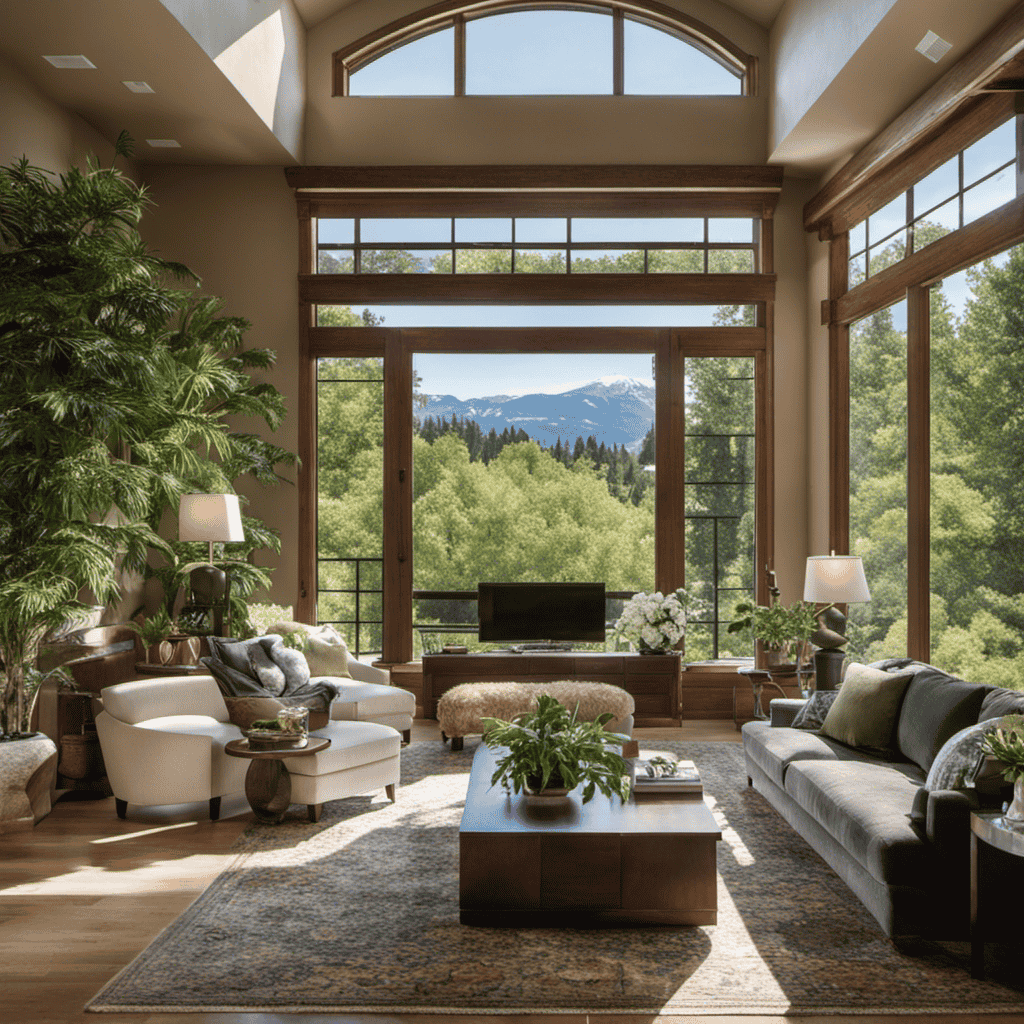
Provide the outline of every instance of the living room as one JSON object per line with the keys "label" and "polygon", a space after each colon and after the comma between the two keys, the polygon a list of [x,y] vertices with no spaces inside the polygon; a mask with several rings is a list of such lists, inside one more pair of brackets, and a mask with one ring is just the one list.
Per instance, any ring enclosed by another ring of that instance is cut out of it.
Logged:
{"label": "living room", "polygon": [[[281,392],[287,412],[276,431],[253,416],[233,421],[301,459],[275,488],[241,477],[236,490],[282,544],[253,556],[272,580],[255,598],[284,607],[300,622],[333,622],[357,658],[415,695],[418,715],[400,757],[410,772],[422,746],[450,785],[479,745],[442,749],[439,722],[425,715],[424,652],[466,640],[475,614],[444,617],[442,603],[474,605],[485,529],[469,488],[450,484],[446,518],[425,500],[424,451],[455,480],[456,438],[424,437],[415,400],[531,395],[574,384],[639,376],[650,390],[650,419],[627,443],[649,492],[609,502],[608,521],[644,558],[600,570],[609,592],[690,590],[696,600],[672,711],[642,720],[633,737],[691,759],[693,745],[727,744],[743,762],[738,725],[754,716],[754,694],[731,634],[733,569],[755,604],[800,601],[809,556],[860,555],[872,599],[850,607],[853,661],[913,658],[975,683],[1021,690],[1019,474],[1015,334],[986,331],[982,299],[999,293],[1012,310],[1016,250],[1023,238],[1016,187],[1018,55],[1024,43],[1024,7],[1005,0],[973,5],[752,0],[576,5],[424,4],[415,0],[289,0],[228,6],[153,0],[85,5],[57,0],[45,10],[18,1],[0,13],[0,165],[21,159],[58,174],[94,155],[148,189],[140,233],[149,250],[186,265],[230,315],[249,320],[245,346],[276,351],[276,365],[252,373]],[[118,821],[113,798],[75,799],[69,794],[28,833],[5,837],[4,896],[21,1017],[77,1021],[88,1001],[226,869],[253,823],[244,794],[226,797],[216,823],[203,813],[132,808]],[[569,85],[514,84],[544,71],[529,49],[473,63],[485,23],[531,14],[532,5],[608,25],[607,84],[591,85],[584,36]],[[720,508],[685,461],[700,445],[685,404],[742,376],[745,418],[729,425],[743,499],[720,514],[722,552],[744,537],[725,574],[690,520]],[[378,366],[379,418],[358,429],[377,490],[333,464],[317,413],[331,402],[328,367]],[[852,995],[784,1002],[789,982],[760,965],[757,975],[778,999],[705,1003],[716,1014],[793,1006],[952,1013],[961,1008],[949,990],[927,1003]],[[368,74],[430,40],[453,40],[454,86],[387,95]],[[646,32],[692,51],[732,88],[646,81],[636,69],[650,42]],[[332,590],[329,558],[376,559],[356,620]],[[498,473],[514,478],[510,450],[458,470],[484,495]],[[130,578],[101,621],[121,625],[147,597],[141,579]],[[436,261],[414,273],[371,263],[394,253]],[[726,829],[718,857],[742,863],[747,835]],[[989,1014],[1010,1003],[972,989],[964,1004]],[[241,1003],[253,1013],[318,1012],[310,1005]],[[429,541],[448,530],[458,555],[444,562]],[[833,871],[799,846],[798,870]],[[50,55],[84,55],[92,67],[47,64]],[[132,159],[114,155],[121,129],[136,141]],[[791,829],[765,800],[760,825]],[[161,1004],[140,1002],[133,1019],[158,1019]],[[404,220],[405,234],[373,236],[372,229]],[[326,998],[319,1006],[373,1006],[375,1002]],[[956,360],[967,345],[986,375]],[[530,432],[530,409],[506,421]],[[991,976],[1006,955],[989,944]],[[459,235],[477,221],[493,235]],[[415,236],[440,221],[449,234]],[[701,1006],[664,1000],[681,1015]],[[648,429],[654,459],[639,458]],[[427,870],[423,850],[404,863]],[[349,258],[353,273],[324,268]]]}

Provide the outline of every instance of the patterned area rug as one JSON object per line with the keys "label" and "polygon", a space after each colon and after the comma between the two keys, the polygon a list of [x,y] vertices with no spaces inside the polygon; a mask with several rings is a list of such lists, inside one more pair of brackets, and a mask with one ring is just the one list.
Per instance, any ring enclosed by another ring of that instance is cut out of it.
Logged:
{"label": "patterned area rug", "polygon": [[1024,988],[1018,950],[1006,948],[999,963],[989,946],[989,981],[970,979],[967,944],[925,944],[911,957],[897,951],[845,885],[754,790],[748,787],[739,743],[651,743],[643,747],[694,759],[702,770],[706,799],[724,830],[719,850],[719,922],[716,926],[576,929],[488,929],[460,925],[458,911],[458,830],[475,742],[456,754],[435,743],[416,743],[402,752],[402,784],[396,806],[380,796],[353,798],[326,804],[321,822],[309,825],[296,807],[279,826],[254,825],[238,840],[239,857],[196,902],[94,998],[86,1009],[105,1012],[226,1011],[504,1013],[525,1012],[747,1013],[1024,1012]]}

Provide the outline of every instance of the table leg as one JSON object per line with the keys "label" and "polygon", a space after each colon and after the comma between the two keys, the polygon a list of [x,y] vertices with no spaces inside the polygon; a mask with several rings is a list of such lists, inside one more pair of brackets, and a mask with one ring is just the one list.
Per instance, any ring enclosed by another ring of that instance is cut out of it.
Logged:
{"label": "table leg", "polygon": [[290,776],[283,760],[264,758],[252,760],[246,774],[245,787],[246,796],[257,819],[265,823],[279,823],[291,802],[291,785]]}
{"label": "table leg", "polygon": [[970,934],[971,956],[971,977],[980,979],[984,977],[984,944],[979,913],[980,915],[978,856],[978,837],[972,832],[970,838]]}

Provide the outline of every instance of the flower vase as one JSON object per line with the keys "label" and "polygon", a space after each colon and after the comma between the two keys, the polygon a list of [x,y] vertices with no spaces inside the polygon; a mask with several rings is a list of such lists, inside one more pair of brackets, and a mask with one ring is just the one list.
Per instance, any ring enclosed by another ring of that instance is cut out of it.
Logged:
{"label": "flower vase", "polygon": [[1024,825],[1024,774],[1017,776],[1014,781],[1013,800],[1007,809],[1004,814],[1004,819],[1009,822],[1015,825]]}
{"label": "flower vase", "polygon": [[662,655],[667,653],[665,649],[652,647],[641,640],[639,643],[638,648],[639,654],[644,655]]}

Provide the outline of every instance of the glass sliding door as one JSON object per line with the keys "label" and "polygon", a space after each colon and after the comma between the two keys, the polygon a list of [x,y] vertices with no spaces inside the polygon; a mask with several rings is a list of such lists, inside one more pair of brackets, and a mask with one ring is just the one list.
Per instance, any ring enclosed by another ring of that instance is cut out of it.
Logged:
{"label": "glass sliding door", "polygon": [[850,606],[850,655],[857,661],[867,662],[893,656],[907,650],[907,423],[907,310],[905,300],[854,323],[850,328],[850,553],[862,556],[872,601]]}
{"label": "glass sliding door", "polygon": [[725,631],[737,603],[753,596],[755,485],[755,385],[753,357],[686,357],[685,362],[685,483],[686,487],[685,546],[687,590],[692,600],[685,646],[687,662],[749,656],[750,640]]}
{"label": "glass sliding door", "polygon": [[382,651],[383,461],[383,360],[378,358],[324,358],[317,362],[317,552],[318,582],[317,621],[334,624],[355,654],[378,654]]}

